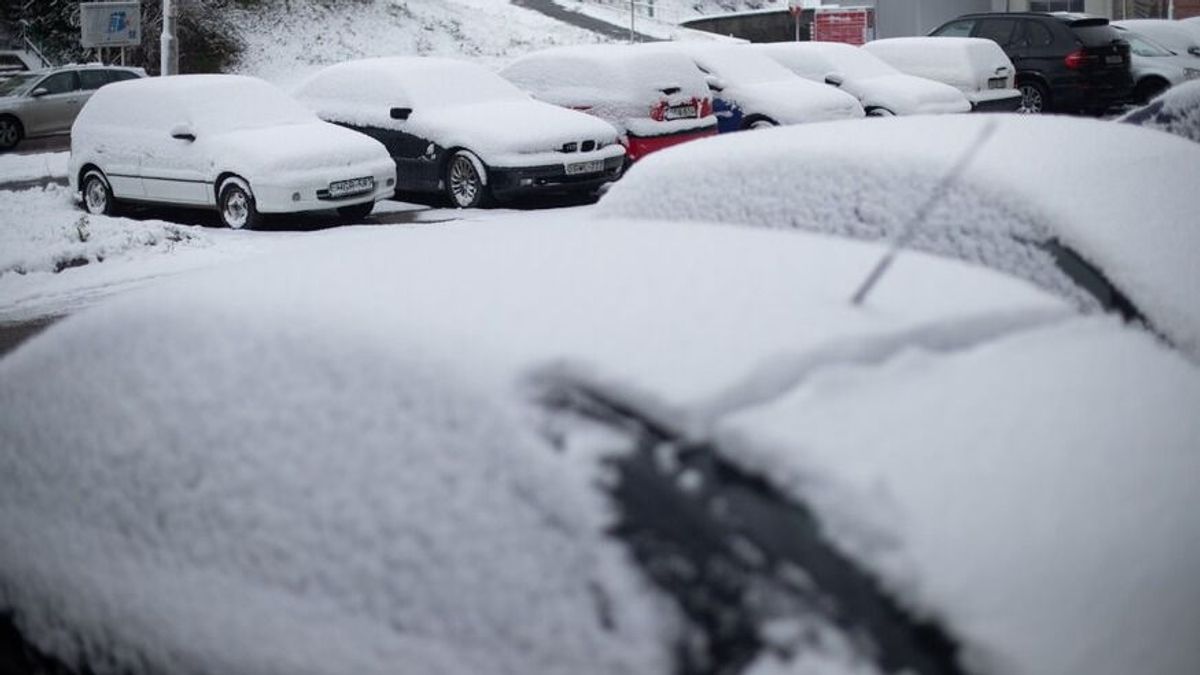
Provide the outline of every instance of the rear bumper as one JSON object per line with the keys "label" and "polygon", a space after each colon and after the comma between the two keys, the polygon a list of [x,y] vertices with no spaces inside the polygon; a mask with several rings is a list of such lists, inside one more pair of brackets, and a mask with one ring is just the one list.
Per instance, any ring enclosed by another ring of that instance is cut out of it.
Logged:
{"label": "rear bumper", "polygon": [[657,136],[637,136],[630,134],[628,138],[627,153],[631,163],[648,154],[680,143],[716,135],[718,130],[715,126],[709,129]]}
{"label": "rear bumper", "polygon": [[1015,112],[1021,107],[1022,97],[1019,92],[1015,92],[1013,95],[1005,97],[971,101],[972,108],[972,112]]}
{"label": "rear bumper", "polygon": [[583,174],[568,175],[563,163],[531,167],[509,168],[489,168],[489,186],[494,197],[501,200],[534,194],[582,192],[594,189],[606,182],[616,180],[619,176],[624,163],[624,154],[603,159],[603,167],[602,171]]}
{"label": "rear bumper", "polygon": [[1133,95],[1134,82],[1130,73],[1100,77],[1081,77],[1056,82],[1051,94],[1053,107],[1056,111],[1071,112],[1082,110],[1103,110],[1116,104],[1130,101]]}

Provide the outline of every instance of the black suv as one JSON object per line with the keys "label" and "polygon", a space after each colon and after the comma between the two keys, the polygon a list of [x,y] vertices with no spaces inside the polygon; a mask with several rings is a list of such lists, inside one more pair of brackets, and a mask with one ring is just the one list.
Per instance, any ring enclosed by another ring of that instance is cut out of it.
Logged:
{"label": "black suv", "polygon": [[1021,112],[1036,113],[1045,111],[1101,113],[1116,103],[1130,99],[1134,85],[1130,70],[1130,46],[1105,18],[1071,13],[1014,13],[969,14],[953,20],[932,31],[933,36],[986,38],[997,42],[1011,59],[1017,71],[1017,86],[1023,94]]}

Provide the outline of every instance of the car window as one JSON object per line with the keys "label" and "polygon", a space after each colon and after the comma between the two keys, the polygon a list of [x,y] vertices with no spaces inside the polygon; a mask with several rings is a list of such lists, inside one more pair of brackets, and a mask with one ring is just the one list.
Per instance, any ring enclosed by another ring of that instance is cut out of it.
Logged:
{"label": "car window", "polygon": [[38,88],[42,88],[47,90],[49,95],[67,93],[79,89],[78,78],[75,71],[67,71],[54,74],[47,77],[38,84]]}
{"label": "car window", "polygon": [[976,20],[959,20],[950,23],[937,30],[934,34],[938,36],[947,37],[969,37],[975,26]]}
{"label": "car window", "polygon": [[26,74],[9,76],[0,81],[0,96],[20,95],[32,85],[37,80],[42,76],[39,74]]}
{"label": "car window", "polygon": [[975,36],[981,38],[990,39],[996,42],[1002,46],[1010,46],[1012,34],[1017,21],[1012,19],[988,19],[979,22],[979,26]]}
{"label": "car window", "polygon": [[1074,26],[1071,28],[1072,32],[1085,47],[1105,46],[1124,38],[1116,29],[1106,23],[1101,25],[1092,25]]}
{"label": "car window", "polygon": [[1019,36],[1014,36],[1014,43],[1020,46],[1031,47],[1044,47],[1052,45],[1054,41],[1053,35],[1047,27],[1040,22],[1036,21],[1022,21],[1020,27],[1018,28]]}
{"label": "car window", "polygon": [[1122,36],[1131,44],[1131,50],[1135,55],[1145,57],[1162,57],[1172,55],[1172,52],[1136,35],[1129,33],[1123,33]]}
{"label": "car window", "polygon": [[111,81],[109,74],[110,71],[98,69],[88,69],[79,72],[80,88],[84,90],[93,90],[98,89]]}
{"label": "car window", "polygon": [[137,74],[131,71],[123,70],[113,70],[108,71],[112,82],[119,82],[140,78]]}

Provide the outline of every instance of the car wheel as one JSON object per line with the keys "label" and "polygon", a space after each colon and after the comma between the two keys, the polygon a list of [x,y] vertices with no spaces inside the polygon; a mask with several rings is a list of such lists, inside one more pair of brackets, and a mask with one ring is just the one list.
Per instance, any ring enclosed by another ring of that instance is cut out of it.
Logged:
{"label": "car wheel", "polygon": [[375,201],[369,201],[365,203],[341,207],[337,209],[337,213],[342,220],[350,222],[356,222],[361,221],[369,216],[373,210],[375,205]]}
{"label": "car wheel", "polygon": [[0,119],[0,151],[5,151],[13,149],[23,138],[24,131],[22,125],[15,117],[9,116],[2,116]]}
{"label": "car wheel", "polygon": [[1169,83],[1156,78],[1152,78],[1138,83],[1135,92],[1135,100],[1140,104],[1145,105],[1169,88]]}
{"label": "car wheel", "polygon": [[872,107],[865,110],[865,112],[867,117],[894,117],[895,113],[887,108],[881,107]]}
{"label": "car wheel", "polygon": [[91,169],[85,173],[80,186],[84,209],[91,215],[112,215],[115,209],[115,202],[110,185],[102,172],[97,169]]}
{"label": "car wheel", "polygon": [[218,203],[219,214],[223,224],[232,229],[254,229],[260,224],[261,216],[257,210],[253,194],[248,184],[242,178],[232,177],[221,182],[218,191],[219,196]]}
{"label": "car wheel", "polygon": [[753,130],[771,128],[777,126],[777,123],[770,119],[765,117],[758,116],[749,119],[744,122],[742,126],[742,130]]}
{"label": "car wheel", "polygon": [[457,208],[472,208],[484,205],[487,200],[487,187],[482,165],[472,154],[466,151],[460,150],[452,155],[447,165],[445,183],[446,192],[452,205]]}
{"label": "car wheel", "polygon": [[1048,109],[1048,93],[1042,85],[1034,81],[1026,81],[1018,84],[1018,90],[1021,92],[1022,98],[1020,106],[1016,112],[1026,114],[1040,114],[1044,112]]}

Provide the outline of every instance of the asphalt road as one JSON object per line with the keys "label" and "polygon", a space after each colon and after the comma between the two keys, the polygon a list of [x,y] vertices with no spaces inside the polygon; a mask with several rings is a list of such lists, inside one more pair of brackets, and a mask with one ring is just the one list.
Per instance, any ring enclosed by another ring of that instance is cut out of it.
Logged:
{"label": "asphalt road", "polygon": [[62,152],[70,150],[70,139],[69,135],[56,136],[25,140],[18,144],[15,150],[11,151],[15,154],[33,154],[51,152]]}
{"label": "asphalt road", "polygon": [[12,351],[21,344],[61,318],[54,315],[54,317],[43,317],[26,322],[14,323],[0,323],[0,358]]}
{"label": "asphalt road", "polygon": [[[616,40],[625,41],[630,39],[630,31],[601,20],[567,9],[550,0],[510,0],[511,4],[533,10],[564,23],[595,32],[606,37]],[[658,42],[658,38],[635,32],[633,37],[639,42]]]}

